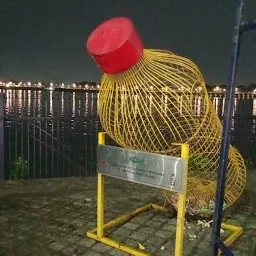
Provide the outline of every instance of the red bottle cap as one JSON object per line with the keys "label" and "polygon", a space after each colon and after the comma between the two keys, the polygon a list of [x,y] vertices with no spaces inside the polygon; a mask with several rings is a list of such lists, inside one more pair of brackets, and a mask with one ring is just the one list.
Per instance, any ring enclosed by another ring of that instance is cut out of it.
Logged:
{"label": "red bottle cap", "polygon": [[136,64],[140,59],[143,53],[143,44],[131,20],[127,18],[123,17],[116,17],[111,19],[104,22],[95,29],[90,35],[87,41],[87,50],[104,73],[111,74],[115,74],[123,72],[127,70]]}

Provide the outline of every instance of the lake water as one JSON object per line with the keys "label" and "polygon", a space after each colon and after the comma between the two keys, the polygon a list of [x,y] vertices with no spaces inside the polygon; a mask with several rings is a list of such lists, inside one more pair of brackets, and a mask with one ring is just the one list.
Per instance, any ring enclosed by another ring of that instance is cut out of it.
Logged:
{"label": "lake water", "polygon": [[[95,173],[96,165],[96,156],[97,134],[101,129],[97,108],[98,104],[98,92],[72,91],[27,90],[5,90],[6,99],[5,104],[5,118],[4,141],[6,178],[14,173],[32,178],[45,177],[63,177],[91,175]],[[236,99],[232,128],[232,144],[237,147],[246,159],[256,164],[256,99]],[[224,108],[224,99],[220,95],[212,98],[217,113],[221,118]],[[15,164],[19,158],[27,164]]]}

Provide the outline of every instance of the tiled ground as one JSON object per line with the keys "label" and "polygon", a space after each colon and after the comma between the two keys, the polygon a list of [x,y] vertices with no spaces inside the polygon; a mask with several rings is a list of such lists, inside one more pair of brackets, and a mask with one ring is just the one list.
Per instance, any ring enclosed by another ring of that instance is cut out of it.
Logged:
{"label": "tiled ground", "polygon": [[[65,255],[84,255],[88,256],[115,255],[128,255],[117,250],[96,242],[86,237],[85,233],[90,229],[96,227],[96,177],[80,179],[73,179],[41,180],[0,184],[0,256],[23,256],[34,255],[38,256]],[[140,215],[124,225],[112,231],[109,236],[136,247],[141,243],[147,251],[159,256],[172,255],[175,233],[175,225],[176,219],[172,218],[173,212],[162,214],[152,211]],[[149,202],[161,202],[162,194],[158,190],[113,179],[107,178],[106,183],[106,220],[112,219],[130,211]],[[227,222],[243,226],[246,231],[233,247],[233,254],[240,256],[256,256],[256,202],[255,177],[253,187],[245,193],[245,197],[239,207],[232,213]],[[188,224],[189,228],[185,229],[184,248],[184,255],[198,256],[209,255],[210,228],[200,230],[197,222],[191,220]],[[193,234],[197,236],[192,242],[188,237]],[[222,236],[227,236],[229,232],[224,232]],[[252,185],[251,179],[248,185]]]}

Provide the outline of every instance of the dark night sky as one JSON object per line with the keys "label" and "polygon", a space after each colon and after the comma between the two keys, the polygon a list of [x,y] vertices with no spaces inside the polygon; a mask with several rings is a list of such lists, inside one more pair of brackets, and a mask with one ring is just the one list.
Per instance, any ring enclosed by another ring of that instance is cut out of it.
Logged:
{"label": "dark night sky", "polygon": [[[99,81],[102,74],[85,50],[85,41],[92,30],[105,19],[115,16],[126,16],[133,20],[144,42],[146,48],[158,48],[167,49],[173,52],[191,59],[199,66],[208,84],[226,83],[235,12],[237,0],[71,0],[1,0],[0,9],[0,79],[13,79],[62,82],[69,82],[85,80],[90,81]],[[243,41],[238,84],[248,84],[256,81],[256,30],[246,33]],[[248,19],[256,17],[256,0],[249,0],[246,15]]]}

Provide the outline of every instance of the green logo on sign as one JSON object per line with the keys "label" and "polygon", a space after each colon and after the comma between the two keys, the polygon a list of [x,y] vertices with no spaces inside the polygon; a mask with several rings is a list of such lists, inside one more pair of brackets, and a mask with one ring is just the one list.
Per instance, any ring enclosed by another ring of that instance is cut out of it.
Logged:
{"label": "green logo on sign", "polygon": [[132,162],[137,164],[145,162],[144,161],[144,159],[138,159],[135,157],[131,157],[128,159]]}

